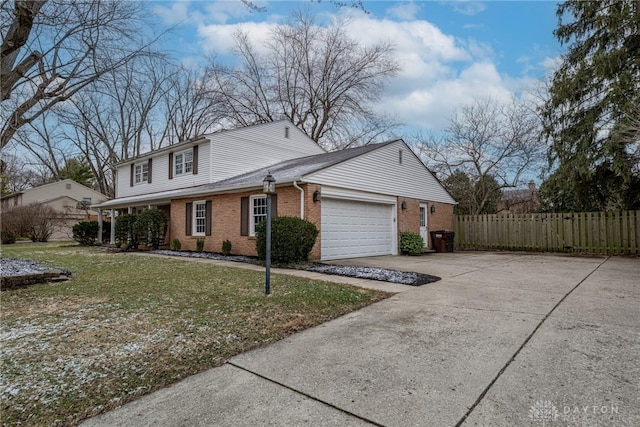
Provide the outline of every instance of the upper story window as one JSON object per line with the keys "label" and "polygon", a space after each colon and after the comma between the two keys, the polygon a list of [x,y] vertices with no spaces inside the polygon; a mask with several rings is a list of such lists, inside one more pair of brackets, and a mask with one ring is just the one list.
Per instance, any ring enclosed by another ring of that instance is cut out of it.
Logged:
{"label": "upper story window", "polygon": [[193,150],[189,150],[177,153],[174,156],[174,172],[176,176],[184,174],[189,174],[193,173]]}
{"label": "upper story window", "polygon": [[152,159],[148,159],[147,161],[138,163],[131,163],[130,182],[130,186],[132,186],[144,183],[151,183],[152,168]]}
{"label": "upper story window", "polygon": [[186,150],[175,152],[170,152],[168,156],[169,165],[168,170],[169,174],[168,178],[172,179],[176,176],[180,176],[189,174],[198,175],[198,145],[196,145]]}
{"label": "upper story window", "polygon": [[251,196],[250,205],[250,219],[249,223],[250,227],[250,236],[255,236],[255,231],[256,225],[265,220],[267,216],[267,202],[266,195],[258,195],[254,196]]}
{"label": "upper story window", "polygon": [[135,165],[134,180],[135,184],[138,184],[148,182],[148,164],[146,161],[145,163],[137,164]]}

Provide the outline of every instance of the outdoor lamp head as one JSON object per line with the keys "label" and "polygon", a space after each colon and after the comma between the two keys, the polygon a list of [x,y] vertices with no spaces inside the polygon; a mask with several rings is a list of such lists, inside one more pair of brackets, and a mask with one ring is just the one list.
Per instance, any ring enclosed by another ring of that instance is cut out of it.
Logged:
{"label": "outdoor lamp head", "polygon": [[263,183],[263,192],[266,194],[275,194],[276,190],[275,189],[276,179],[271,175],[270,171],[267,176],[264,178]]}

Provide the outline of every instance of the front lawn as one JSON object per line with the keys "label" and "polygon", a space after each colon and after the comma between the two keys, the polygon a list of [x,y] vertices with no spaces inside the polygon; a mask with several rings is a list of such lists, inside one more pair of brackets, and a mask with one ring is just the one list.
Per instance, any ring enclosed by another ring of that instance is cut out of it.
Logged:
{"label": "front lawn", "polygon": [[44,260],[48,266],[72,271],[72,280],[55,284],[43,284],[1,293],[2,323],[0,334],[2,425],[66,425],[120,405],[139,396],[206,369],[220,365],[233,355],[271,343],[293,333],[347,313],[387,297],[388,293],[282,275],[272,275],[272,296],[264,296],[264,273],[185,260],[107,252],[99,248],[86,248],[69,244],[25,244],[2,245],[2,257]]}

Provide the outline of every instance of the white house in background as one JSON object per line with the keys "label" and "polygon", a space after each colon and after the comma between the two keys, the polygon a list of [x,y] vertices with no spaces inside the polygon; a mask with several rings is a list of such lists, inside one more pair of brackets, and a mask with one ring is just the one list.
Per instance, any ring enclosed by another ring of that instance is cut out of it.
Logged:
{"label": "white house in background", "polygon": [[266,199],[262,191],[262,181],[269,172],[276,180],[277,195],[274,199],[274,214],[302,217],[316,224],[321,232],[311,255],[313,259],[323,260],[398,253],[398,242],[401,231],[412,231],[423,235],[426,247],[429,243],[429,230],[452,229],[454,200],[440,183],[401,139],[335,152],[327,153],[290,122],[283,120],[209,134],[139,156],[117,165],[116,198],[93,206],[98,209],[125,212],[137,212],[150,208],[163,209],[169,218],[168,243],[175,239],[179,240],[183,249],[195,249],[197,240],[203,239],[205,251],[220,252],[223,241],[230,240],[234,254],[255,255],[254,226],[266,217]]}
{"label": "white house in background", "polygon": [[49,206],[55,210],[64,221],[64,225],[53,233],[50,240],[62,240],[72,238],[72,226],[81,221],[97,219],[98,211],[94,209],[83,209],[83,205],[89,206],[108,200],[108,197],[101,193],[69,179],[63,180],[32,188],[1,197],[1,205],[3,210],[35,203],[41,203]]}

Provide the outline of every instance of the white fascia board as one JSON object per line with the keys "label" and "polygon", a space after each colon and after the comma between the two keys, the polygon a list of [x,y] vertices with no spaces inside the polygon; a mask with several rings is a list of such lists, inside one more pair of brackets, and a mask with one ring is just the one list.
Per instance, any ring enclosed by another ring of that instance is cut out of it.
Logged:
{"label": "white fascia board", "polygon": [[321,197],[333,198],[338,199],[359,201],[376,203],[391,204],[396,204],[398,199],[394,196],[366,192],[342,188],[322,186],[321,191]]}

